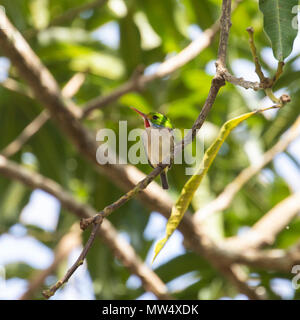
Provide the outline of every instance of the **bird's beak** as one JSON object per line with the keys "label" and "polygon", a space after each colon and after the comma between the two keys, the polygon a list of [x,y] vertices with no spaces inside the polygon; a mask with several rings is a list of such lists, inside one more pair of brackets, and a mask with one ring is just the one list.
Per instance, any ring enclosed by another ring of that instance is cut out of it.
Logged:
{"label": "bird's beak", "polygon": [[137,109],[133,107],[129,107],[139,114],[145,119],[147,119],[147,115]]}
{"label": "bird's beak", "polygon": [[129,107],[132,109],[136,112],[141,116],[142,116],[144,120],[144,124],[145,128],[147,128],[151,126],[150,122],[146,114],[145,114],[137,109],[133,107]]}

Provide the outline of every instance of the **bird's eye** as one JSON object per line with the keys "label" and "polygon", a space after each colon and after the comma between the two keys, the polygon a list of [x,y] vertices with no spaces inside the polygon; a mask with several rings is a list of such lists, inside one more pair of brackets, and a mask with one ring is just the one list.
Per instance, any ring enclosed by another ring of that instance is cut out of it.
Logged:
{"label": "bird's eye", "polygon": [[158,116],[154,115],[153,118],[154,120],[158,119]]}

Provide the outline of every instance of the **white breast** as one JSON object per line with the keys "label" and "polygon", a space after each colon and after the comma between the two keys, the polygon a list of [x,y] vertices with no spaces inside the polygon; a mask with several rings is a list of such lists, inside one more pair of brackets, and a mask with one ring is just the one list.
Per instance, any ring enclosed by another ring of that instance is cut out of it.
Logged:
{"label": "white breast", "polygon": [[172,130],[166,129],[167,128],[160,129],[149,127],[144,130],[142,137],[146,153],[151,164],[155,167],[164,160],[164,163],[170,164],[170,155],[174,149],[174,139],[173,135]]}

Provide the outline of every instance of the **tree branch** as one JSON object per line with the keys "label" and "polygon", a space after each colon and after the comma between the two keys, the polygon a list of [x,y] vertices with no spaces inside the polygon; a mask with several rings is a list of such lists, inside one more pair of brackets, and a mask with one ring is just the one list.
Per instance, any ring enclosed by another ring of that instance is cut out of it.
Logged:
{"label": "tree branch", "polygon": [[288,225],[290,221],[294,219],[296,215],[300,212],[300,192],[297,192],[280,202],[267,213],[248,231],[242,235],[237,237],[232,238],[226,241],[227,244],[230,248],[235,246],[244,250],[251,248],[257,248],[262,246],[269,245],[273,244],[276,238],[277,234],[281,231]]}
{"label": "tree branch", "polygon": [[13,91],[17,93],[25,96],[30,98],[34,98],[33,94],[30,91],[30,90],[23,85],[17,81],[11,78],[8,78],[2,82],[0,82],[0,86],[8,90]]}
{"label": "tree branch", "polygon": [[246,89],[252,89],[256,91],[262,89],[261,83],[257,82],[248,81],[243,78],[242,77],[238,78],[229,73],[227,69],[225,68],[223,68],[222,73],[226,81],[235,85],[240,86]]}
{"label": "tree branch", "polygon": [[3,155],[6,157],[10,157],[12,156],[19,151],[26,142],[35,135],[50,118],[49,114],[48,114],[47,110],[43,110],[29,125],[26,126],[17,138],[4,148],[1,153]]}
{"label": "tree branch", "polygon": [[215,245],[214,250],[228,263],[238,263],[246,265],[253,268],[271,271],[275,271],[287,273],[291,272],[293,266],[300,264],[300,245],[299,243],[287,250],[277,249],[262,250],[252,249],[242,250],[242,248],[238,249],[239,248],[232,249],[226,244],[221,244]]}
{"label": "tree branch", "polygon": [[217,64],[220,66],[225,67],[226,65],[227,48],[228,44],[229,33],[231,25],[231,1],[223,1],[222,4],[222,13],[220,21],[221,32],[218,50],[218,60]]}

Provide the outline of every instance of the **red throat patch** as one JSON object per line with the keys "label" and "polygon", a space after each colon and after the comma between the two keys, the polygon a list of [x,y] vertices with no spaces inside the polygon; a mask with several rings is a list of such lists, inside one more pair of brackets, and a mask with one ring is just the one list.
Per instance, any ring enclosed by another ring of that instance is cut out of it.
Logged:
{"label": "red throat patch", "polygon": [[151,127],[150,126],[150,124],[148,119],[144,118],[144,124],[145,128]]}

